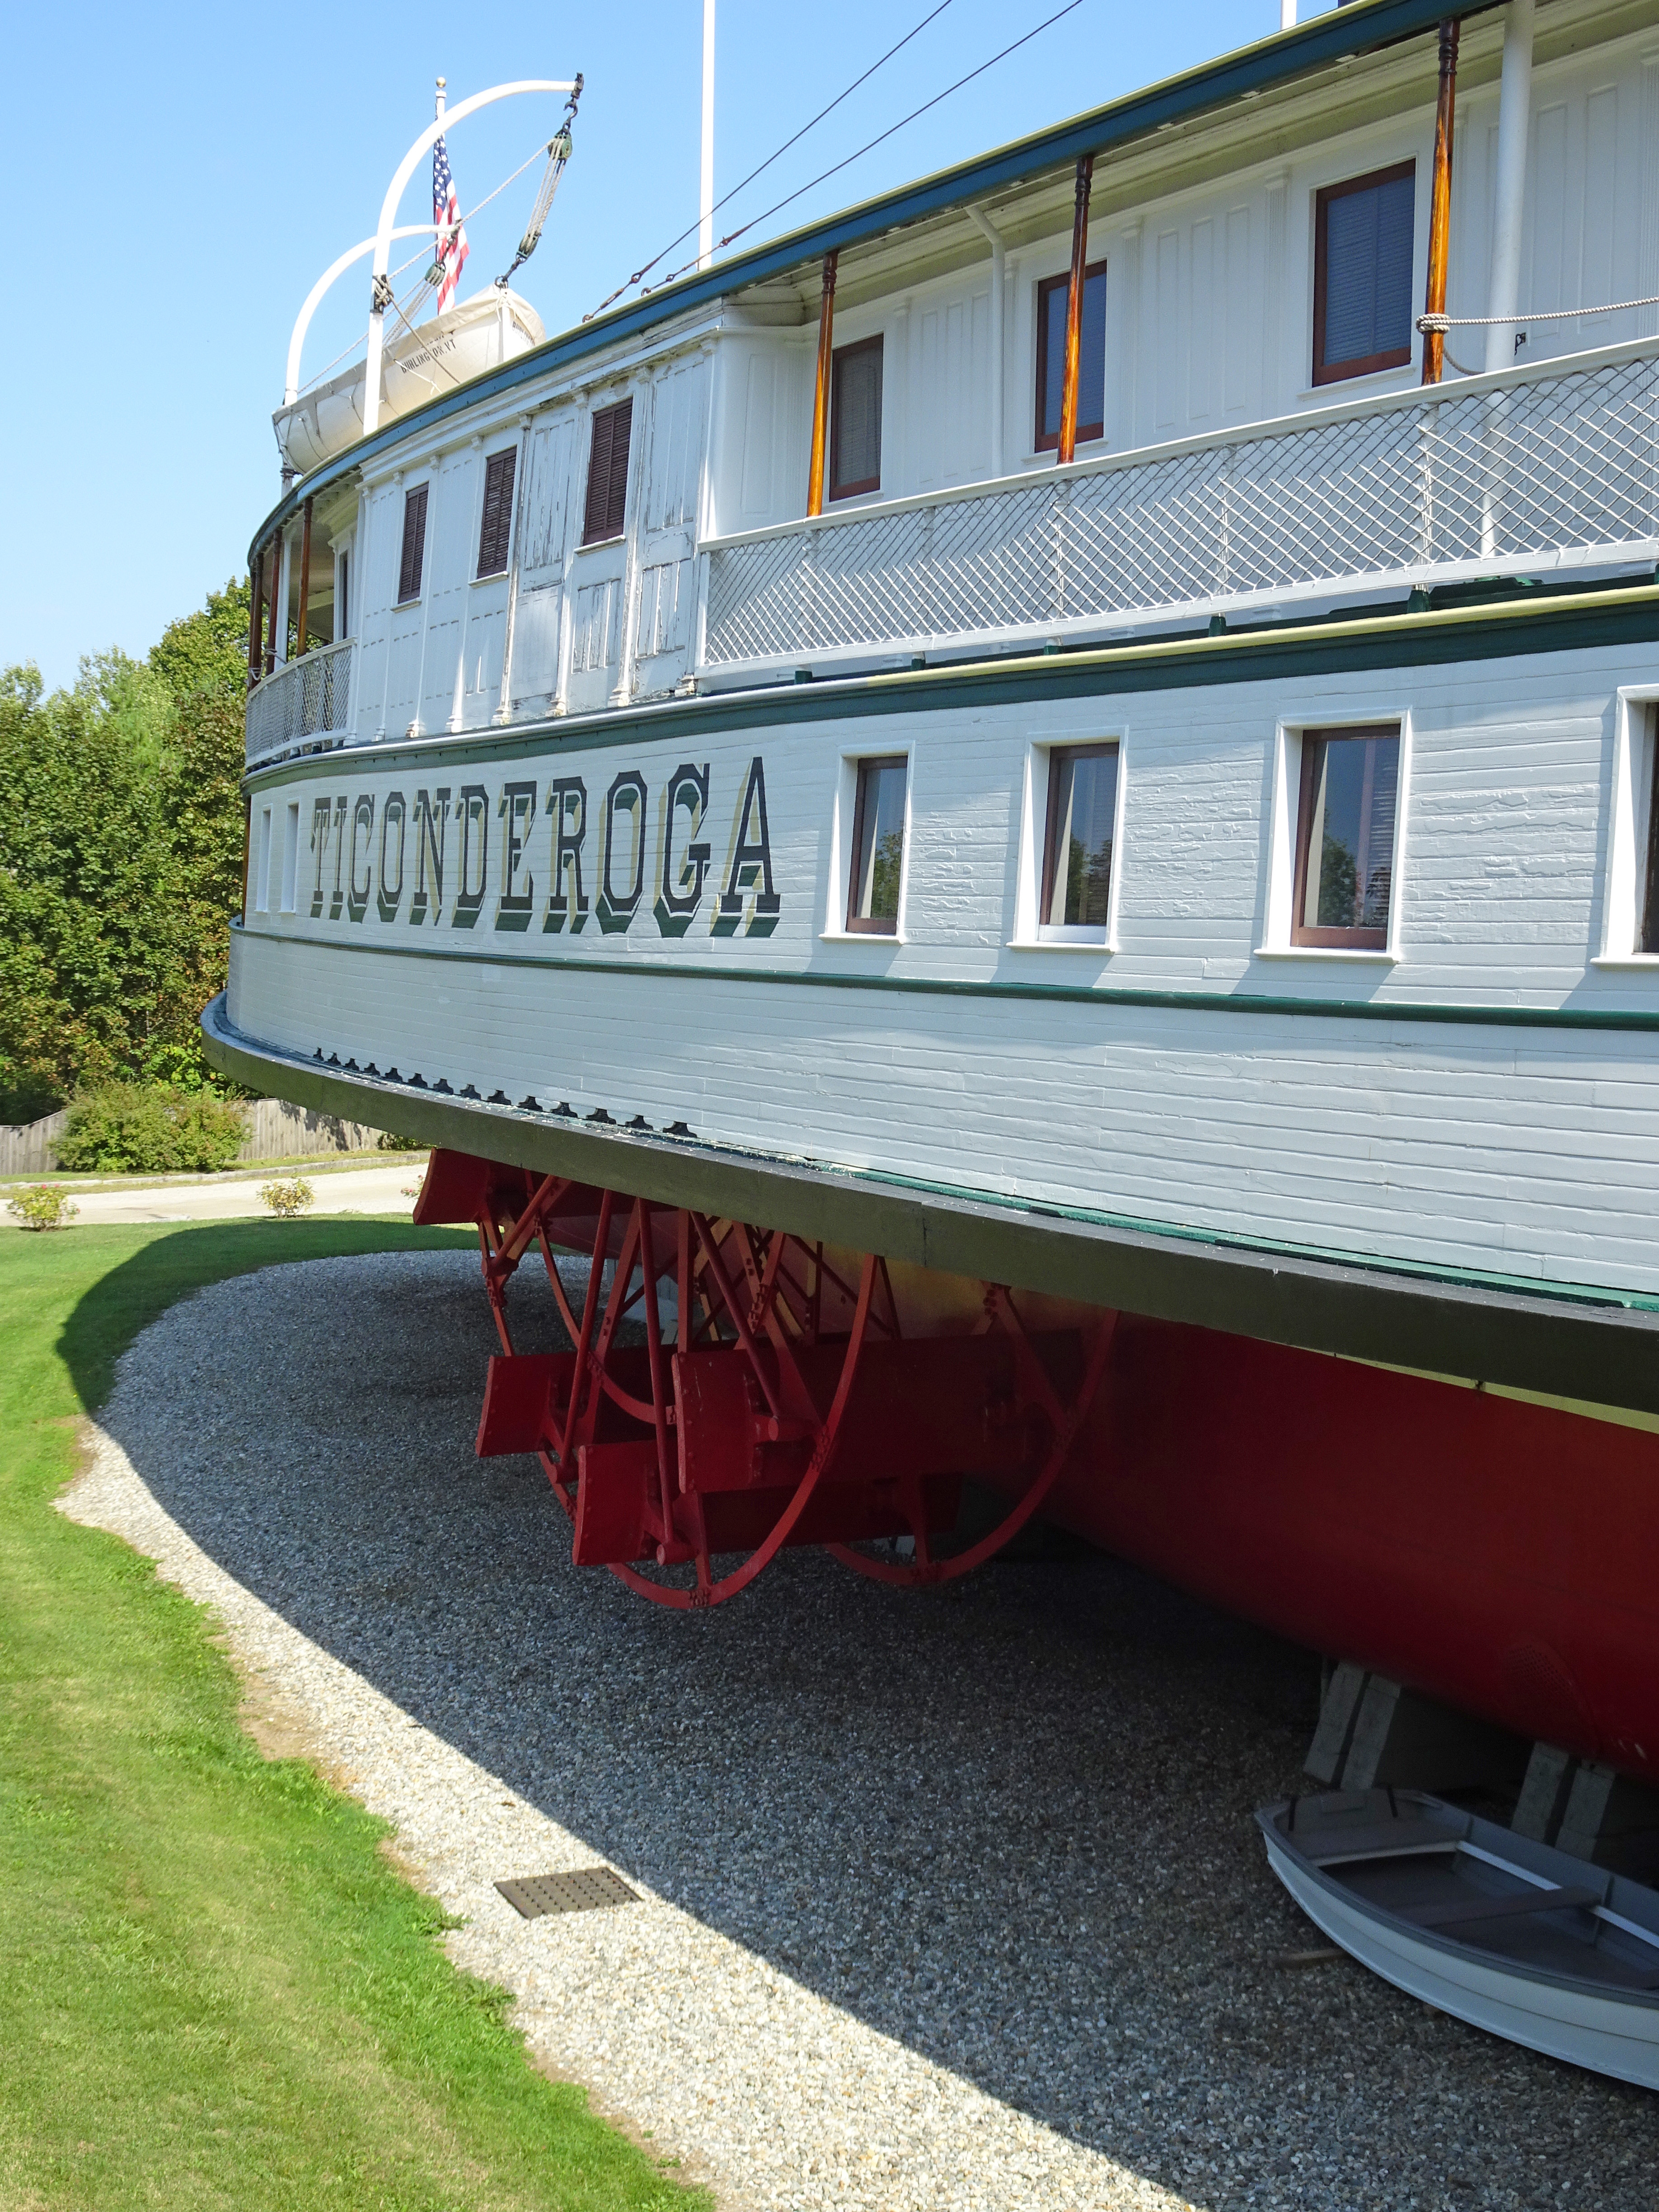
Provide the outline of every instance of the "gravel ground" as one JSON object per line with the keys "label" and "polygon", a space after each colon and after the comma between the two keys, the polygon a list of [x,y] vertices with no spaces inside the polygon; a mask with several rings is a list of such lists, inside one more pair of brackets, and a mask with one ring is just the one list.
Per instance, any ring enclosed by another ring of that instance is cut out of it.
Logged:
{"label": "gravel ground", "polygon": [[[410,1870],[466,1921],[447,1941],[458,1963],[509,1986],[536,2056],[711,2182],[731,2208],[1516,2208],[1628,2212],[1654,2203],[1659,2100],[1496,2042],[1404,1996],[1348,1960],[1290,1969],[1279,1959],[1323,1942],[1267,1873],[1250,1808],[1294,1785],[1315,1716],[1317,1672],[1309,1656],[1199,1607],[1115,1562],[1094,1556],[994,1567],[947,1589],[908,1596],[865,1584],[817,1554],[789,1555],[737,1603],[703,1616],[665,1615],[569,1561],[566,1523],[533,1461],[477,1462],[471,1449],[491,1333],[473,1258],[426,1253],[324,1261],[233,1280],[170,1310],[124,1358],[93,1468],[68,1500],[76,1516],[118,1529],[226,1618],[273,1748],[304,1747],[396,1827]],[[605,1860],[644,1892],[634,1906],[522,1922],[492,1882]]]}

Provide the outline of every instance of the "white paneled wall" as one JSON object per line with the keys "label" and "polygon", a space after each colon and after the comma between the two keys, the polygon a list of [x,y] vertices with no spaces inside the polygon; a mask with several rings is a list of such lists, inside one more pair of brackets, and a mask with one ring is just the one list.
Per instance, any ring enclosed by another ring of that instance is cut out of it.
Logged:
{"label": "white paneled wall", "polygon": [[[1380,124],[1188,193],[1096,218],[1090,231],[1090,260],[1107,262],[1106,449],[1121,451],[1417,383],[1418,365],[1315,392],[1311,386],[1314,211],[1320,188],[1406,159],[1418,163],[1413,300],[1421,302],[1425,276],[1433,112]],[[1521,305],[1534,313],[1659,294],[1659,49],[1650,39],[1540,68],[1534,87]],[[837,317],[836,343],[884,336],[883,485],[878,497],[902,497],[983,478],[991,470],[989,247],[985,262]],[[815,327],[728,339],[718,414],[713,520],[715,535],[769,526],[804,513]],[[1495,82],[1459,102],[1448,312],[1477,316],[1486,312],[1498,107]],[[1048,465],[1034,453],[1036,296],[1040,281],[1068,267],[1068,232],[1006,254],[1004,446],[1010,467]],[[1534,325],[1523,358],[1534,360],[1659,332],[1659,308]],[[1453,334],[1451,352],[1477,371],[1485,364],[1480,332]]]}
{"label": "white paneled wall", "polygon": [[[532,385],[482,438],[450,422],[410,436],[398,473],[368,487],[359,520],[353,623],[362,645],[355,698],[359,737],[484,726],[503,710],[518,719],[669,695],[687,678],[698,647],[697,538],[775,527],[805,513],[816,319],[768,325],[726,302],[716,332],[676,332],[655,359],[616,365],[593,386],[542,397]],[[1247,165],[1216,183],[1116,210],[1104,206],[1110,172],[1103,172],[1088,251],[1108,268],[1103,447],[1121,452],[1414,385],[1417,366],[1311,389],[1314,211],[1320,188],[1409,158],[1418,164],[1413,297],[1423,296],[1432,112],[1423,109]],[[836,343],[883,338],[882,487],[833,511],[981,482],[993,470],[992,349],[1001,344],[1004,467],[1048,466],[1034,449],[1037,288],[1068,265],[1068,234],[1007,247],[1001,332],[993,323],[989,250],[946,275],[842,308]],[[1523,314],[1659,293],[1659,46],[1646,34],[1540,66],[1535,76],[1521,297]],[[1469,91],[1458,107],[1449,307],[1453,315],[1486,312],[1497,145],[1496,82]],[[634,402],[627,538],[616,546],[580,548],[592,410],[629,394]],[[497,582],[472,581],[484,459],[514,438],[520,450],[511,574]],[[1531,325],[1527,362],[1659,332],[1659,307]],[[404,491],[424,479],[431,483],[425,578],[418,605],[394,606]],[[1465,330],[1450,338],[1453,362],[1484,365],[1482,334]],[[1017,229],[1017,205],[996,218]]]}

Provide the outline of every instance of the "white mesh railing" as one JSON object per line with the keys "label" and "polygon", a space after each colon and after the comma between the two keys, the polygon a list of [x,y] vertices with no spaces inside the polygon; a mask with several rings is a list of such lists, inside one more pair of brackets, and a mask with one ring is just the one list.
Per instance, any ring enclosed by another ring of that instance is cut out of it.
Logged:
{"label": "white mesh railing", "polygon": [[984,491],[931,498],[719,543],[709,549],[705,664],[788,659],[838,648],[928,642],[1234,601],[1344,580],[1516,562],[1576,550],[1650,546],[1659,538],[1659,356],[1650,343],[1328,410],[1310,423],[1281,423],[1042,475]]}
{"label": "white mesh railing", "polygon": [[246,758],[250,764],[272,752],[318,735],[344,735],[348,723],[354,640],[346,640],[312,651],[264,678],[248,696],[246,720]]}

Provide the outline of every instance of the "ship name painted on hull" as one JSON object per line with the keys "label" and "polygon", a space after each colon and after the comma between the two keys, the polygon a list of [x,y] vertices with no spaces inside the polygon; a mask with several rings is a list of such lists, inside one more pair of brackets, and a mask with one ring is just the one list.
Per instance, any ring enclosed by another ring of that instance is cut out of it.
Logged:
{"label": "ship name painted on hull", "polygon": [[755,756],[734,793],[730,834],[718,865],[708,832],[712,825],[709,764],[680,763],[654,795],[639,769],[622,769],[600,797],[580,775],[412,787],[409,790],[318,796],[311,806],[312,917],[362,922],[373,907],[382,921],[513,932],[580,933],[592,917],[603,934],[626,933],[647,900],[662,937],[683,938],[702,915],[711,935],[770,936],[782,911],[773,874],[763,763]]}

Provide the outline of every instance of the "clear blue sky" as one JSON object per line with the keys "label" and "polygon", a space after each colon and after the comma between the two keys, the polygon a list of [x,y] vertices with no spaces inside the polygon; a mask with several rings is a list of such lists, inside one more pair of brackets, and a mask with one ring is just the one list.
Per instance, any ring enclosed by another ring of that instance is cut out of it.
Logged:
{"label": "clear blue sky", "polygon": [[[405,147],[431,116],[434,76],[446,74],[452,100],[514,76],[586,75],[576,150],[539,252],[518,280],[552,332],[575,320],[696,216],[702,0],[650,0],[600,10],[407,0],[391,15],[360,6],[81,5],[20,8],[6,44],[12,106],[11,338],[3,353],[7,526],[0,535],[0,665],[33,659],[52,685],[72,681],[81,654],[113,643],[142,654],[167,623],[243,566],[247,540],[278,489],[270,422],[294,314],[326,262],[373,230],[384,187]],[[1185,0],[1175,7],[1087,0],[1066,21],[754,234],[746,244],[1109,99],[1277,29],[1278,0]],[[783,9],[758,0],[720,0],[716,190],[725,191],[929,11],[932,0],[852,0]],[[1052,13],[1062,0],[953,0],[936,21],[718,220],[717,236],[812,177]],[[449,149],[463,204],[482,198],[548,136],[556,102],[507,101],[458,126]],[[465,290],[506,268],[538,179],[533,167],[474,224]],[[343,278],[307,349],[307,374],[345,345],[365,319],[367,277]],[[430,171],[422,166],[404,198],[404,220],[428,211]]]}

